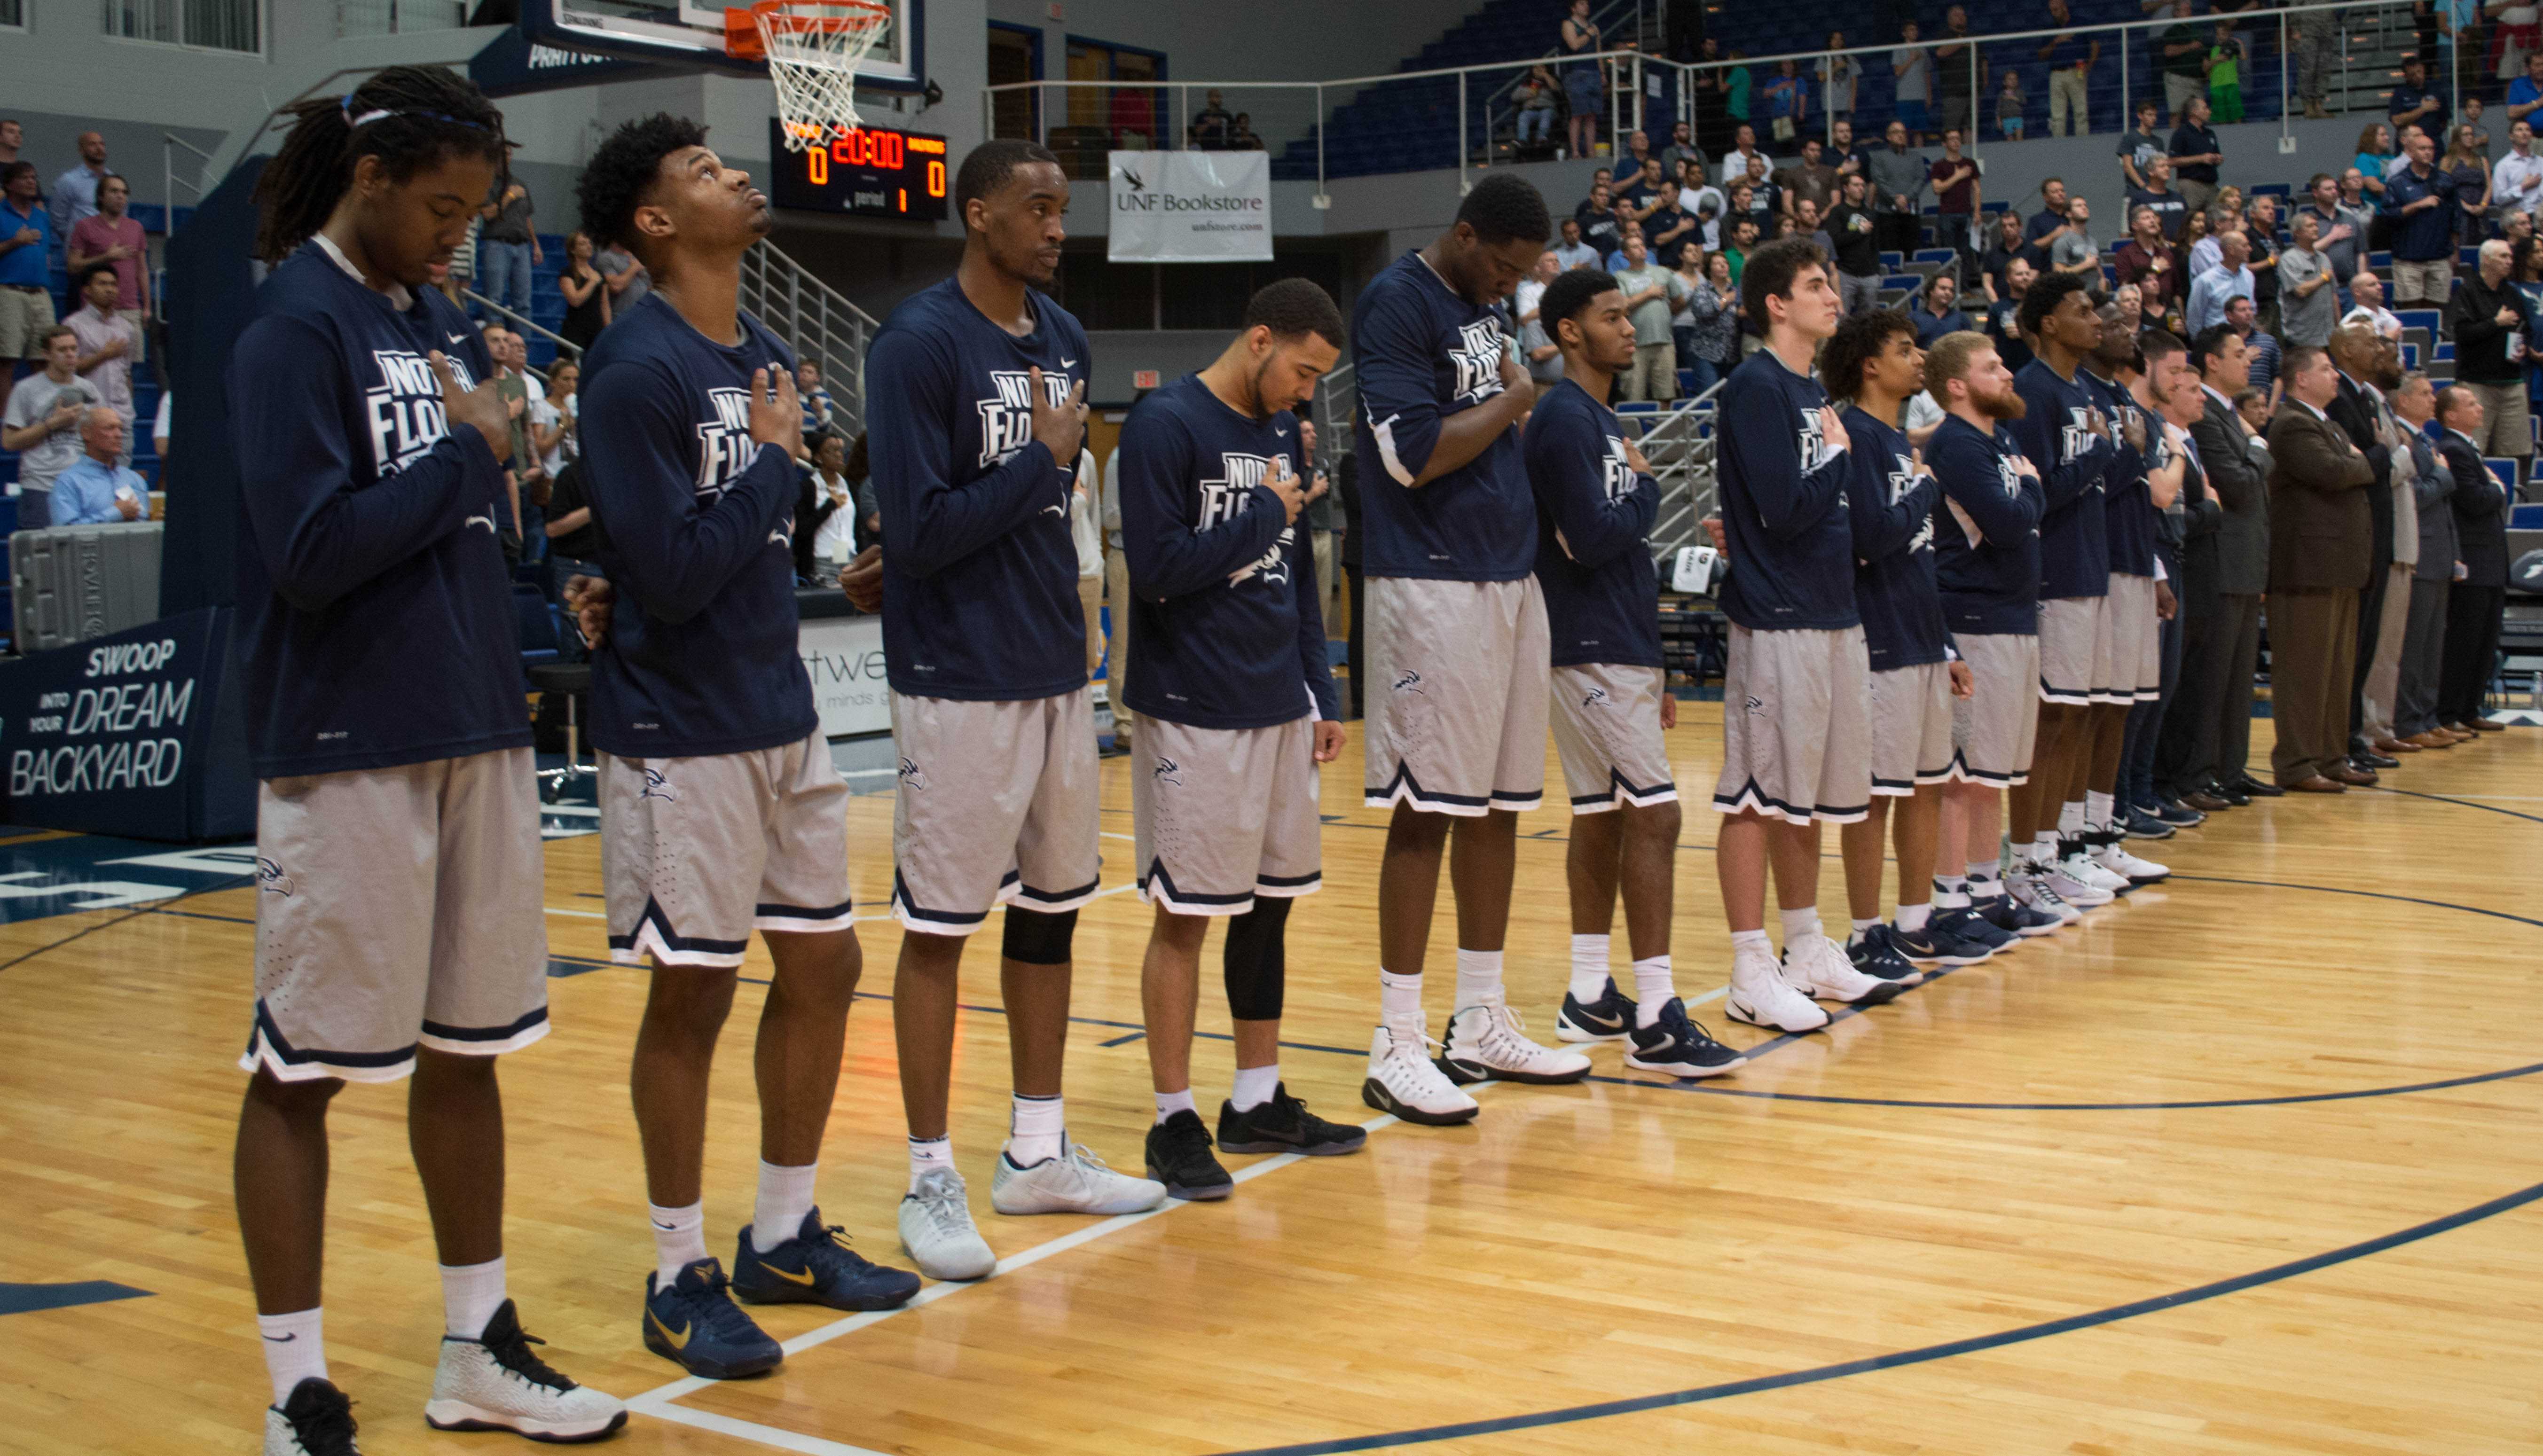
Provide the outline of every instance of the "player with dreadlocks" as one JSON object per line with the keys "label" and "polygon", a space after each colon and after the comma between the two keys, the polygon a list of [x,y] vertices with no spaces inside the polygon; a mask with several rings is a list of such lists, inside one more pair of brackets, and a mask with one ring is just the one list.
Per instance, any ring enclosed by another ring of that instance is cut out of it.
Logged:
{"label": "player with dreadlocks", "polygon": [[408,1128],[438,1250],[447,1326],[425,1419],[439,1429],[507,1429],[549,1442],[598,1439],[625,1423],[621,1403],[561,1376],[535,1355],[505,1293],[502,1249],[504,1131],[494,1058],[548,1032],[541,850],[530,728],[522,713],[507,571],[495,533],[511,431],[476,330],[426,279],[453,253],[507,158],[501,116],[473,85],[446,69],[399,66],[380,72],[347,94],[296,104],[289,136],[259,179],[260,256],[274,265],[230,359],[228,407],[246,512],[238,580],[254,770],[259,777],[257,995],[235,1166],[237,1203],[272,1389],[265,1456],[341,1456],[357,1451],[347,1398],[328,1379],[320,1306],[330,1101],[345,1083],[411,1079]]}

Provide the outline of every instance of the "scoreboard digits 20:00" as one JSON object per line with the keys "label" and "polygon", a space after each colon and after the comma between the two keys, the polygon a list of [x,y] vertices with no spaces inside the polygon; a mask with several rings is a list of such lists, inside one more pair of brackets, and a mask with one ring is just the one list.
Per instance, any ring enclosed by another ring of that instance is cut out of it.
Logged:
{"label": "scoreboard digits 20:00", "polygon": [[774,202],[778,207],[810,211],[941,220],[947,217],[950,187],[947,142],[943,136],[865,126],[800,152],[786,148],[783,122],[772,118],[770,126]]}

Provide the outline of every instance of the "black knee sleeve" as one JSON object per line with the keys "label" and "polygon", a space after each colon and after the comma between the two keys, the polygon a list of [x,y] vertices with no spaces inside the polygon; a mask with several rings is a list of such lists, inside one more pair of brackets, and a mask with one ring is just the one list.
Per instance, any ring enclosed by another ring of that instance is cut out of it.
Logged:
{"label": "black knee sleeve", "polygon": [[1011,905],[1006,911],[1002,955],[1006,958],[1029,964],[1057,965],[1071,961],[1073,937],[1078,911],[1072,910],[1054,913],[1033,911]]}
{"label": "black knee sleeve", "polygon": [[1285,978],[1285,922],[1290,906],[1289,898],[1257,896],[1252,910],[1229,920],[1223,948],[1224,980],[1231,1017],[1238,1021],[1268,1021],[1280,1019],[1283,1007]]}

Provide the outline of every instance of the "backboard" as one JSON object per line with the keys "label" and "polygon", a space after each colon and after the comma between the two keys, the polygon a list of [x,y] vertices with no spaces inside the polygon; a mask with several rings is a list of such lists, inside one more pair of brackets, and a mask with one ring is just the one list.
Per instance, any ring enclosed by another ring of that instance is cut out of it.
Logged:
{"label": "backboard", "polygon": [[[721,0],[520,0],[520,28],[525,38],[535,46],[681,65],[763,79],[767,73],[764,63],[736,59],[725,51],[726,8]],[[924,0],[883,0],[894,13],[888,32],[859,65],[860,85],[886,91],[916,91],[924,88]]]}

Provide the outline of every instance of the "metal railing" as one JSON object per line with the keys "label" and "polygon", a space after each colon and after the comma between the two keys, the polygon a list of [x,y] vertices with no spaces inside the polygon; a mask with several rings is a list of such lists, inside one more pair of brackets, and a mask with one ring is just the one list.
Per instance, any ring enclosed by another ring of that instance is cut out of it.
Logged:
{"label": "metal railing", "polygon": [[764,241],[743,256],[739,305],[785,342],[800,361],[815,363],[832,398],[832,420],[842,433],[851,436],[865,428],[864,373],[867,348],[880,327],[878,321],[774,245]]}
{"label": "metal railing", "polygon": [[[1696,77],[1749,71],[1749,118],[1764,149],[1788,151],[1806,134],[1831,136],[1837,116],[1825,105],[1817,66],[1842,56],[1862,66],[1852,113],[1858,137],[1870,142],[1897,113],[1891,56],[1912,48],[1894,42],[1678,63],[1636,47],[1305,82],[1036,80],[984,87],[981,102],[987,134],[1000,135],[996,99],[1008,93],[1035,96],[1032,108],[1009,108],[1009,127],[1054,148],[1078,178],[1101,178],[1106,149],[1172,149],[1192,142],[1193,97],[1213,90],[1264,111],[1252,130],[1273,154],[1274,176],[1316,180],[1321,199],[1332,177],[1332,134],[1341,110],[1400,88],[1406,111],[1374,146],[1388,166],[1346,168],[1347,174],[1482,167],[1520,157],[1509,92],[1534,66],[1599,63],[1615,71],[1604,93],[1610,150],[1645,121],[1654,79],[1675,118],[1700,122]],[[2339,4],[2315,2],[2186,23],[2171,16],[2054,30],[1920,36],[1913,49],[1962,46],[1947,62],[1965,68],[1953,86],[1929,63],[1927,123],[1912,140],[1936,141],[1945,101],[1962,118],[1967,151],[2008,141],[1998,82],[2011,70],[2022,82],[2017,127],[2025,138],[2041,136],[2055,113],[2073,132],[2108,135],[2129,128],[2136,101],[2151,98],[2162,108],[2161,135],[2170,136],[2174,103],[2239,96],[2245,120],[2277,121],[2285,138],[2298,115],[2382,114],[2404,55],[2427,48],[2408,2]],[[2219,20],[2230,22],[2240,75],[2238,94],[2162,74],[2164,33],[2189,24],[2190,38],[2213,49]],[[2460,45],[2443,39],[2429,59],[2433,86],[2450,97],[2497,88],[2475,36]],[[1770,92],[1788,60],[1806,89],[1790,140],[1772,138]],[[2071,58],[2100,45],[2078,88],[2067,66],[2052,80],[2042,53],[2062,37],[2076,45]],[[1698,138],[1718,154],[1728,137],[1699,126]],[[2491,121],[2495,143],[2504,131],[2504,115]]]}

